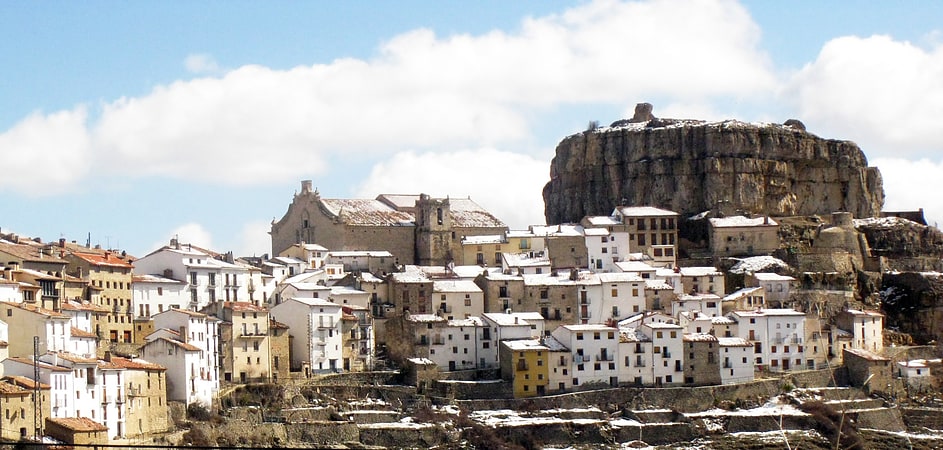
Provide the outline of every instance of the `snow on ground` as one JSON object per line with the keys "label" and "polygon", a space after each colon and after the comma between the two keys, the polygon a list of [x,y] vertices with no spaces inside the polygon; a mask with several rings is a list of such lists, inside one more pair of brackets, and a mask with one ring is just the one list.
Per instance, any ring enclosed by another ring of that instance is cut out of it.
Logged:
{"label": "snow on ground", "polygon": [[607,422],[606,420],[594,419],[563,419],[551,416],[531,417],[521,413],[523,412],[506,409],[500,410],[484,410],[472,412],[470,418],[484,425],[493,427],[498,426],[510,427],[543,424],[558,424],[563,423],[586,424],[603,424]]}
{"label": "snow on ground", "polygon": [[909,439],[938,440],[943,439],[943,430],[930,430],[926,433],[914,433],[903,431],[900,432],[868,428],[862,428],[862,430],[868,430],[868,431],[886,434],[897,436]]}
{"label": "snow on ground", "polygon": [[692,418],[718,416],[777,416],[781,415],[800,416],[805,416],[809,414],[801,411],[791,404],[783,403],[779,398],[774,398],[762,406],[756,408],[732,410],[727,410],[716,408],[701,412],[686,414],[684,415]]}
{"label": "snow on ground", "polygon": [[389,403],[381,399],[376,399],[368,397],[363,399],[348,400],[348,405],[353,406],[389,406]]}
{"label": "snow on ground", "polygon": [[814,437],[819,436],[817,432],[809,430],[773,430],[775,431],[757,432],[741,432],[729,433],[729,436],[733,436],[739,438],[750,438],[764,442],[782,442],[792,437],[804,435],[805,436]]}
{"label": "snow on ground", "polygon": [[876,218],[870,218],[854,219],[854,227],[867,226],[872,226],[890,228],[904,225],[908,226],[921,225],[917,223],[904,218],[894,217],[880,217]]}

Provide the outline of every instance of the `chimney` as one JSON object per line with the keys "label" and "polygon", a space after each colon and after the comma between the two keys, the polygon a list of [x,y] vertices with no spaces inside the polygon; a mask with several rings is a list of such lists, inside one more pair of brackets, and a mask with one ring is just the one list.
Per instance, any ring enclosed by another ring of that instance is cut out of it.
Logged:
{"label": "chimney", "polygon": [[112,358],[112,355],[110,350],[106,350],[104,353],[104,355],[103,360],[107,362],[111,362]]}
{"label": "chimney", "polygon": [[64,238],[60,238],[59,241],[59,246],[62,248],[64,248],[66,244],[66,239]]}

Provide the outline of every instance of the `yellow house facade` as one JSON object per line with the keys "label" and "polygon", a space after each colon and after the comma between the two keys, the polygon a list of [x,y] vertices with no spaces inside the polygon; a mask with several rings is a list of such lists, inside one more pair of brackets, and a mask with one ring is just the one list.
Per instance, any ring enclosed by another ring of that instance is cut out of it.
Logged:
{"label": "yellow house facade", "polygon": [[545,394],[548,388],[549,380],[548,362],[550,349],[536,339],[502,341],[499,356],[502,378],[511,381],[514,397],[518,398],[531,397]]}

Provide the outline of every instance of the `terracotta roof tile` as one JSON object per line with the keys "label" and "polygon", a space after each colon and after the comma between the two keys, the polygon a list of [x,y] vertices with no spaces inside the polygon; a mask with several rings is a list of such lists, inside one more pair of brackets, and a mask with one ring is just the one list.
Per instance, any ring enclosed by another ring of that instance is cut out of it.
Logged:
{"label": "terracotta roof tile", "polygon": [[107,431],[108,427],[93,420],[85,417],[66,417],[64,418],[48,418],[46,419],[62,427],[75,431],[85,432],[102,431]]}

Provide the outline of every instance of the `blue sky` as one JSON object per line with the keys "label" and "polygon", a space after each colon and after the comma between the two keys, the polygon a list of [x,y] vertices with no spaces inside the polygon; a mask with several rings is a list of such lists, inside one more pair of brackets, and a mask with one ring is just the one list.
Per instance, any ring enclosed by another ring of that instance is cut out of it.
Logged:
{"label": "blue sky", "polygon": [[282,216],[302,179],[311,179],[325,197],[371,197],[387,192],[470,196],[515,228],[543,222],[540,189],[547,180],[555,143],[597,119],[604,124],[629,116],[636,102],[651,101],[656,116],[778,122],[798,117],[818,136],[856,141],[884,176],[888,210],[924,207],[931,222],[943,220],[943,133],[939,133],[943,109],[943,3],[931,1],[869,2],[678,1],[354,2],[96,2],[0,2],[0,54],[4,54],[0,83],[0,196],[0,230],[27,236],[92,242],[143,256],[175,235],[212,248],[246,255],[268,253],[268,223]]}

